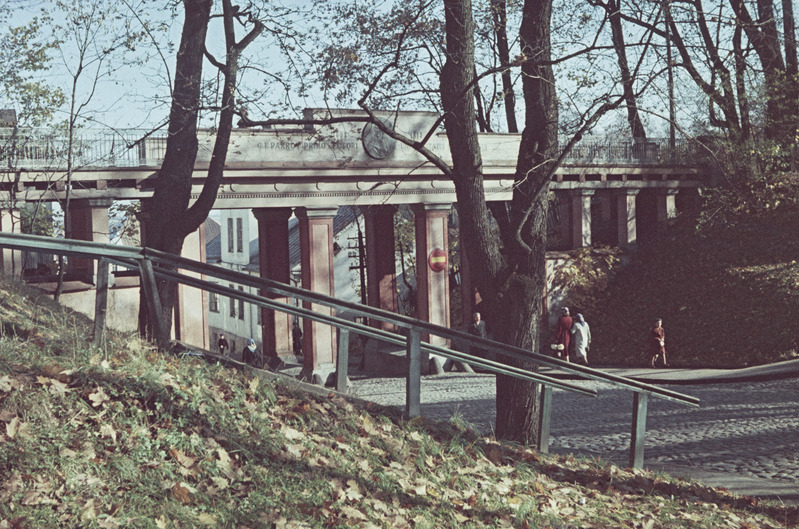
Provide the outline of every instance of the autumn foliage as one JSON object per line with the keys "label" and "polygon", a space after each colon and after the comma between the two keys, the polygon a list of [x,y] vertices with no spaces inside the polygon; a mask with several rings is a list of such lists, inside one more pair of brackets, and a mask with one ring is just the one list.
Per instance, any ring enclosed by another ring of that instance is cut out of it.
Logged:
{"label": "autumn foliage", "polygon": [[621,469],[607,462],[541,455],[530,449],[485,438],[455,418],[448,424],[406,419],[398,412],[324,392],[304,393],[295,382],[262,378],[249,371],[208,364],[201,360],[166,356],[135,336],[111,336],[105,349],[94,348],[88,343],[89,322],[16,284],[2,283],[0,301],[0,529],[23,528],[307,528],[311,527],[410,528],[547,527],[638,528],[785,527],[797,524],[797,511],[648,472]]}

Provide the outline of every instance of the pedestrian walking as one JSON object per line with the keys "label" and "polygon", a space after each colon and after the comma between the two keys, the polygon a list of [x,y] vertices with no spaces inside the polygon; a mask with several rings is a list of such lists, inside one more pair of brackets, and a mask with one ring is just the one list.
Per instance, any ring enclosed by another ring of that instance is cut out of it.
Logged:
{"label": "pedestrian walking", "polygon": [[261,353],[258,349],[254,339],[250,338],[247,343],[242,352],[242,361],[247,364],[257,368],[263,368],[263,359]]}
{"label": "pedestrian walking", "polygon": [[221,333],[217,343],[219,354],[222,356],[226,356],[230,348],[229,344],[226,338],[223,333]]}
{"label": "pedestrian walking", "polygon": [[668,367],[669,366],[666,359],[665,338],[665,330],[662,325],[662,320],[659,318],[655,320],[653,328],[650,330],[648,338],[648,348],[651,354],[651,361],[650,363],[652,368],[656,367],[656,361],[661,355],[663,359],[663,366]]}
{"label": "pedestrian walking", "polygon": [[294,355],[298,357],[303,357],[303,333],[297,321],[294,321],[292,327],[292,342]]}
{"label": "pedestrian walking", "polygon": [[591,339],[591,335],[590,328],[583,315],[578,313],[575,317],[575,320],[570,331],[574,338],[574,349],[577,363],[582,363],[587,366],[588,364],[588,360],[587,355],[590,347]]}
{"label": "pedestrian walking", "polygon": [[485,321],[482,320],[480,311],[473,314],[473,322],[469,325],[468,330],[469,334],[483,338],[487,337]]}
{"label": "pedestrian walking", "polygon": [[561,310],[561,315],[558,320],[557,324],[555,340],[555,344],[562,347],[558,347],[556,353],[557,357],[562,355],[567,363],[569,360],[569,353],[571,338],[571,330],[573,326],[573,321],[568,307],[563,307]]}

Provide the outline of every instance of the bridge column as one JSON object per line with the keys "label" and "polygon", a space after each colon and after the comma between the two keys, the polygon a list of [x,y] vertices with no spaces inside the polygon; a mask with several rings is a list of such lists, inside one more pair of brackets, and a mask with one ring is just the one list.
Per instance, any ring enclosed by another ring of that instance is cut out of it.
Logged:
{"label": "bridge column", "polygon": [[[301,252],[301,276],[303,288],[334,297],[333,234],[333,220],[338,208],[317,209],[299,208],[295,212],[299,220]],[[335,370],[335,362],[337,350],[336,331],[335,327],[305,319],[303,324],[304,365],[301,377],[323,385]],[[330,315],[334,313],[333,309],[303,301],[303,307],[321,313]]]}
{"label": "bridge column", "polygon": [[[367,298],[370,306],[396,313],[398,308],[396,279],[394,217],[396,210],[395,206],[371,206],[366,209],[365,220],[367,267]],[[383,330],[392,332],[396,330],[395,325],[386,322],[376,321],[377,327]]]}
{"label": "bridge column", "polygon": [[676,202],[676,198],[680,190],[674,189],[670,189],[666,191],[666,215],[668,219],[676,218],[678,213]]}
{"label": "bridge column", "polygon": [[[259,259],[261,277],[287,284],[290,282],[289,235],[288,221],[292,213],[291,208],[255,208],[253,213],[258,223]],[[262,340],[264,352],[269,357],[287,356],[293,354],[293,350],[291,338],[292,316],[284,312],[261,308],[262,322]],[[289,299],[283,296],[269,295],[270,298],[283,303],[289,303]]]}
{"label": "bridge column", "polygon": [[[5,275],[21,276],[23,271],[22,256],[22,252],[18,250],[2,249],[0,256],[2,259],[2,268]],[[0,231],[11,233],[21,233],[21,214],[20,209],[16,208],[0,209]]]}
{"label": "bridge column", "polygon": [[572,213],[571,222],[572,233],[571,244],[572,248],[578,248],[591,246],[591,198],[595,191],[591,189],[578,189],[572,191],[571,197]]}
{"label": "bridge column", "polygon": [[570,193],[567,191],[559,190],[555,190],[557,201],[558,231],[562,242],[558,249],[564,249],[560,246],[570,247],[571,243],[571,204]]}
{"label": "bridge column", "polygon": [[[448,252],[448,216],[451,206],[447,204],[416,204],[414,208],[416,242],[417,318],[444,327],[449,327],[450,320],[449,307],[449,278],[448,267],[438,272],[433,271],[428,264],[428,260],[433,250],[438,249]],[[435,345],[447,345],[447,340],[438,336],[423,336],[423,340]],[[423,357],[421,363],[423,373],[427,372],[430,363]],[[443,364],[443,359],[434,358],[437,364]]]}
{"label": "bridge column", "polygon": [[[174,334],[176,339],[197,347],[211,350],[212,346],[209,334],[208,317],[208,293],[200,289],[185,285],[179,284],[176,304],[174,312]],[[206,262],[205,250],[206,246],[205,228],[202,224],[198,229],[191,233],[185,238],[181,252],[181,257],[201,262]],[[183,274],[197,278],[202,279],[202,274],[182,269]]]}
{"label": "bridge column", "polygon": [[659,237],[666,233],[669,219],[676,217],[676,195],[679,190],[673,189],[660,189],[655,191],[655,210],[656,232]]}
{"label": "bridge column", "polygon": [[640,190],[636,189],[624,189],[616,191],[617,209],[617,242],[618,246],[628,248],[633,248],[637,246],[637,226],[636,211],[636,197]]}
{"label": "bridge column", "polygon": [[[81,199],[71,201],[68,214],[70,221],[71,232],[70,237],[77,240],[97,242],[105,244],[109,244],[109,221],[108,210],[113,201],[106,199]],[[94,259],[90,259],[73,257],[70,269],[87,283],[94,284],[97,264]]]}

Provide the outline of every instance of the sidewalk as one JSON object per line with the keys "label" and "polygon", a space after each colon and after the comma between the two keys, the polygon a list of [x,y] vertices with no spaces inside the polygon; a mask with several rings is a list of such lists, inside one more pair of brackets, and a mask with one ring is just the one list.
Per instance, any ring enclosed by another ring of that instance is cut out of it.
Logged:
{"label": "sidewalk", "polygon": [[[742,382],[770,381],[788,378],[799,378],[799,359],[764,365],[733,369],[699,368],[669,368],[593,366],[589,367],[613,374],[652,384],[706,384]],[[581,378],[553,368],[542,368],[541,372],[556,378],[569,379]]]}

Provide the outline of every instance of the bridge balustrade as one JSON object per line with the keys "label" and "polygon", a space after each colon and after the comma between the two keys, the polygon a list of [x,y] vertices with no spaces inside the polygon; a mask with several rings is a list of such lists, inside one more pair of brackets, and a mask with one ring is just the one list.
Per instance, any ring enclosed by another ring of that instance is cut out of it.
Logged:
{"label": "bridge balustrade", "polygon": [[[96,129],[77,129],[73,139],[73,168],[150,167],[160,167],[165,152],[166,138],[165,133],[133,129],[125,129],[112,132]],[[615,136],[587,138],[577,143],[565,160],[565,164],[587,164],[591,165],[632,164],[671,165],[681,160],[687,160],[693,149],[693,142],[682,139],[677,141],[674,149],[670,148],[668,138],[652,138],[642,141]],[[69,143],[66,131],[36,128],[0,128],[0,165],[13,169],[42,169],[65,170]],[[560,145],[567,144],[564,137]]]}

